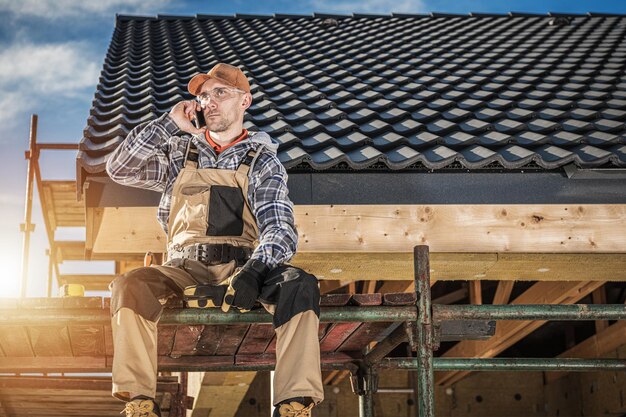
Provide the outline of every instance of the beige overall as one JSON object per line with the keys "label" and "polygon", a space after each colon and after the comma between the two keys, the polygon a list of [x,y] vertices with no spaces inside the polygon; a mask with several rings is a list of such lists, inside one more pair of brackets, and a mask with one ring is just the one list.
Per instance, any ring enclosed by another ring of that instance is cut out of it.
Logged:
{"label": "beige overall", "polygon": [[[166,298],[181,294],[185,287],[204,283],[181,268],[164,265],[136,269],[112,282],[112,324],[114,349],[113,368],[113,396],[126,401],[133,395],[144,395],[154,398],[156,391],[157,357],[157,325],[162,309],[156,300],[163,303]],[[258,243],[259,232],[248,198],[248,173],[255,153],[251,150],[237,170],[215,169],[197,169],[197,163],[187,158],[173,186],[168,228],[168,252],[176,251],[193,244],[226,244],[254,249]],[[290,320],[275,328],[277,337],[274,385],[274,404],[291,397],[308,396],[319,402],[323,399],[318,335],[319,319],[313,311],[309,310],[291,316]],[[228,263],[206,266],[210,283],[222,282],[235,271],[237,261],[233,260]],[[271,313],[275,313],[276,305],[264,300],[263,306]],[[126,301],[122,303],[113,312],[113,302],[124,295]]]}

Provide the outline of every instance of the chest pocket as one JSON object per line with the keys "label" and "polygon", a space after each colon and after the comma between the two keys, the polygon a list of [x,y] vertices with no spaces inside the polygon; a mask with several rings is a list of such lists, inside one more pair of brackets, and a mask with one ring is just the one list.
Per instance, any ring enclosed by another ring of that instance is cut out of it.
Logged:
{"label": "chest pocket", "polygon": [[243,220],[244,198],[240,187],[233,187],[218,185],[213,185],[210,189],[210,195],[208,209],[208,226],[206,230],[206,235],[211,236],[241,236],[243,233],[244,224]]}

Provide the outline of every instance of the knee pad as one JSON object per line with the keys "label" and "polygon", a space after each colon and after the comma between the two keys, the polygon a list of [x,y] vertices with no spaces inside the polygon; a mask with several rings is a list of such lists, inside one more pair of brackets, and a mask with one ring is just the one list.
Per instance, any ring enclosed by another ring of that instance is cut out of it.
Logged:
{"label": "knee pad", "polygon": [[111,294],[111,316],[115,315],[120,308],[129,308],[146,319],[152,321],[158,320],[162,310],[162,306],[160,302],[158,294],[163,291],[166,277],[163,273],[154,268],[148,267],[141,267],[128,272],[119,276],[110,284]]}
{"label": "knee pad", "polygon": [[312,275],[298,268],[288,267],[295,271],[289,271],[298,274],[297,279],[291,280],[280,284],[280,293],[276,305],[276,311],[274,315],[274,326],[278,327],[285,323],[297,314],[311,310],[319,317],[320,312],[319,308],[320,294],[318,280]]}

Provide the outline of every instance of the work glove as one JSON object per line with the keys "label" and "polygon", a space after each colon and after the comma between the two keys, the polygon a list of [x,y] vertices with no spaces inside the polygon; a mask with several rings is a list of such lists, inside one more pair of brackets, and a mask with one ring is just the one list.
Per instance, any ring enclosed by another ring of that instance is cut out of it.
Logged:
{"label": "work glove", "polygon": [[208,308],[221,307],[228,287],[227,285],[221,285],[201,284],[199,285],[189,286],[184,289],[183,298],[189,308]]}
{"label": "work glove", "polygon": [[221,307],[224,312],[227,312],[232,305],[243,312],[248,311],[253,307],[260,294],[261,289],[266,276],[269,272],[269,268],[262,262],[257,260],[251,259],[239,270],[228,279],[229,285]]}

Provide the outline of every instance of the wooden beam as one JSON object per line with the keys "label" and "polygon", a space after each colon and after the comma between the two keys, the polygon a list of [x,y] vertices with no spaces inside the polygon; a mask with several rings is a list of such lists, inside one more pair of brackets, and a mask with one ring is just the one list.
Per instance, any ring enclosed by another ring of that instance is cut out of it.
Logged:
{"label": "wooden beam", "polygon": [[[594,358],[603,357],[607,354],[618,349],[626,343],[626,321],[618,321],[601,331],[559,355],[560,358]],[[545,375],[546,382],[550,382],[559,379],[568,373],[566,372],[546,372]]]}
{"label": "wooden beam", "polygon": [[0,395],[0,417],[10,417],[11,415],[9,414],[5,405],[5,399],[3,394],[1,397]]}
{"label": "wooden beam", "polygon": [[514,285],[514,281],[500,281],[497,287],[492,304],[508,304],[512,290]]}
{"label": "wooden beam", "polygon": [[[459,342],[441,356],[448,357],[463,357],[486,358],[494,357],[516,343],[535,330],[543,325],[546,321],[498,321],[496,328],[496,334],[488,340],[471,340]],[[511,304],[571,304],[578,301],[603,284],[602,282],[538,282],[514,300]],[[435,380],[438,385],[450,385],[459,381],[471,372],[452,371],[437,373]]]}
{"label": "wooden beam", "polygon": [[[431,276],[433,280],[525,280],[542,281],[561,280],[570,281],[577,280],[626,281],[626,257],[623,252],[626,245],[626,205],[611,206],[580,206],[583,210],[575,215],[565,214],[570,212],[568,206],[544,206],[550,215],[529,214],[535,206],[508,206],[507,216],[494,211],[494,207],[482,207],[489,215],[464,207],[438,206],[434,222],[442,230],[433,231],[433,242],[415,238],[421,235],[420,229],[406,224],[406,218],[398,215],[390,218],[384,214],[382,206],[363,206],[347,208],[345,214],[335,208],[308,206],[302,217],[319,216],[315,228],[309,231],[299,229],[299,252],[291,262],[322,279],[346,281],[367,280],[413,280],[413,264],[412,245],[418,243],[431,243]],[[116,253],[160,253],[165,251],[165,236],[157,222],[154,208],[87,208],[87,251],[95,254]],[[353,241],[351,236],[358,232],[358,236],[376,241],[378,234],[398,233],[398,229],[409,236],[385,237],[385,242],[366,244]],[[443,218],[459,216],[473,228],[454,231]],[[472,240],[461,244],[446,244],[451,236],[463,240],[467,231]],[[338,224],[345,215],[355,229],[349,233],[344,224]],[[518,213],[516,218],[526,226],[511,225],[511,213]],[[474,227],[478,230],[484,229],[485,241],[475,233]],[[382,219],[390,224],[376,225],[374,219]],[[411,206],[403,210],[412,213],[419,209]],[[519,239],[528,242],[524,245],[516,243]],[[359,209],[368,215],[357,215]],[[525,217],[519,213],[526,213],[531,222]],[[544,226],[547,221],[551,227]]]}
{"label": "wooden beam", "polygon": [[[22,389],[35,390],[74,390],[97,391],[111,391],[111,378],[83,377],[26,377],[6,376],[0,378],[0,390]],[[179,385],[177,381],[172,381],[167,378],[160,377],[157,383],[157,391],[162,392],[177,393]]]}
{"label": "wooden beam", "polygon": [[[606,293],[605,286],[603,286],[592,292],[592,302],[595,304],[607,304],[606,297]],[[606,329],[609,325],[608,321],[604,320],[595,320],[596,333],[599,333]]]}
{"label": "wooden beam", "polygon": [[476,280],[474,281],[470,281],[469,284],[470,304],[473,304],[478,305],[482,304],[482,289],[481,282],[480,280]]}
{"label": "wooden beam", "polygon": [[[299,252],[361,252],[410,253],[416,244],[428,244],[432,252],[468,252],[583,253],[620,253],[626,246],[626,204],[603,205],[320,205],[295,206],[296,225],[299,233]],[[156,222],[156,207],[134,207],[120,208],[108,207],[99,209],[89,208],[86,211],[103,210],[103,226],[93,243],[94,252],[163,252],[166,237]]]}

